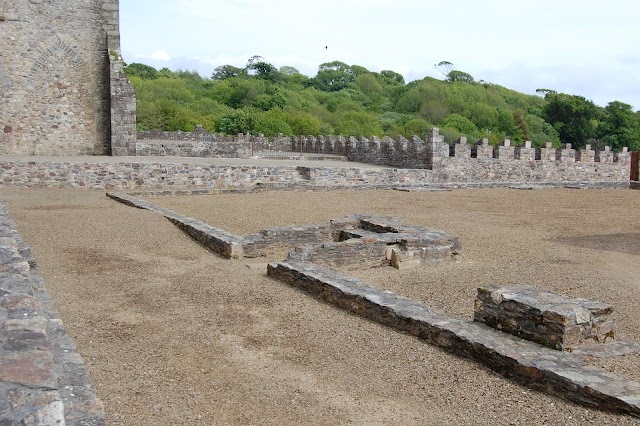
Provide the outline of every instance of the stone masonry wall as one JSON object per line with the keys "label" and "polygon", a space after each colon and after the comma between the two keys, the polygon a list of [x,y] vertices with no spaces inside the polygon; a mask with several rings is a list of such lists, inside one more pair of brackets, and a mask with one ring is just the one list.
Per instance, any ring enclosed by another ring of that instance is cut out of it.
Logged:
{"label": "stone masonry wall", "polygon": [[254,187],[258,184],[273,186],[307,183],[295,167],[224,166],[219,166],[208,164],[178,164],[123,162],[119,163],[99,162],[61,162],[33,161],[3,162],[0,157],[0,186],[55,188],[100,189],[112,190],[151,189],[203,189],[238,187]]}
{"label": "stone masonry wall", "polygon": [[134,90],[124,71],[124,63],[120,49],[120,36],[118,31],[111,31],[107,33],[107,44],[109,57],[110,99],[110,154],[116,156],[130,156],[136,154],[136,99]]}
{"label": "stone masonry wall", "polygon": [[559,350],[567,350],[587,342],[604,343],[615,340],[615,325],[612,317],[613,307],[607,304],[590,300],[573,298],[528,286],[511,286],[507,287],[486,286],[479,287],[474,309],[474,320],[519,337]]}
{"label": "stone masonry wall", "polygon": [[533,183],[556,182],[582,182],[601,181],[625,183],[629,181],[631,156],[627,149],[614,153],[608,146],[599,151],[592,150],[590,145],[579,151],[572,150],[570,145],[560,149],[555,149],[549,144],[541,148],[534,148],[528,140],[523,147],[513,147],[508,139],[499,146],[491,146],[486,139],[472,145],[467,143],[466,138],[462,138],[455,144],[449,145],[439,133],[438,129],[432,129],[425,142],[416,136],[409,140],[401,137],[397,141],[387,138],[381,141],[374,138],[373,142],[363,138],[357,140],[351,137],[348,148],[348,157],[350,161],[368,162],[377,164],[416,169],[427,169],[433,171],[433,181],[441,183],[450,182],[470,183],[477,182],[526,182]]}
{"label": "stone masonry wall", "polygon": [[[398,185],[409,184],[402,176],[419,175],[418,170],[423,170],[425,175],[420,181],[441,184],[459,183],[465,185],[480,183],[577,183],[606,182],[624,185],[629,183],[631,164],[631,153],[625,148],[620,152],[612,152],[609,146],[597,151],[588,146],[578,152],[568,145],[558,150],[549,144],[539,148],[534,148],[528,140],[524,146],[514,147],[508,139],[499,146],[491,146],[486,139],[470,145],[464,137],[452,145],[445,142],[438,129],[434,127],[423,141],[417,136],[407,139],[401,136],[396,141],[388,137],[378,139],[311,136],[266,138],[262,136],[240,135],[236,137],[209,134],[202,130],[188,133],[178,132],[139,132],[135,155],[146,156],[184,156],[246,158],[251,155],[260,156],[272,151],[303,155],[307,154],[344,155],[349,161],[382,165],[392,168]],[[354,175],[349,171],[356,168],[341,168],[332,172],[321,169],[308,169],[307,179],[313,180],[320,170],[337,180]],[[364,179],[371,184],[379,184],[378,172],[372,172]],[[405,174],[398,169],[409,170]]]}
{"label": "stone masonry wall", "polygon": [[[282,166],[224,166],[209,164],[192,164],[148,162],[83,162],[79,161],[57,162],[43,160],[33,161],[20,161],[4,160],[0,156],[0,187],[78,188],[82,189],[131,190],[181,190],[243,188],[337,189],[362,189],[404,187],[501,187],[528,183],[532,175],[515,175],[508,180],[491,179],[488,175],[485,180],[456,180],[461,178],[454,176],[448,177],[445,172],[422,169],[403,169],[385,168],[377,169],[353,167],[327,168]],[[538,184],[548,186],[579,185],[596,186],[629,187],[629,180],[625,180],[614,164],[600,164],[589,173],[580,173],[576,168],[573,174],[562,175],[563,169],[551,167],[548,173],[533,176]]]}
{"label": "stone masonry wall", "polygon": [[61,2],[26,0],[0,0],[0,125],[0,154],[47,155],[89,155],[108,154],[110,142],[110,94],[109,61],[107,49],[107,33],[119,32],[118,0],[68,0]]}

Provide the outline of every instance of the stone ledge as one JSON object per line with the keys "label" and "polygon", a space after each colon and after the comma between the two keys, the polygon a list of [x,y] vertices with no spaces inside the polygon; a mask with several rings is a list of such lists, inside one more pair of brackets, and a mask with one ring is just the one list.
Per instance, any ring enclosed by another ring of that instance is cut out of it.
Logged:
{"label": "stone ledge", "polygon": [[640,417],[640,383],[625,380],[602,369],[587,365],[583,360],[569,353],[556,351],[500,332],[481,324],[448,317],[429,307],[367,285],[358,279],[346,276],[337,272],[306,263],[273,263],[268,265],[268,276],[305,291],[317,298],[369,319],[418,337],[457,355],[475,360],[503,375],[538,390],[584,405]]}
{"label": "stone ledge", "polygon": [[0,424],[22,424],[44,426],[57,424],[78,425],[105,425],[104,408],[96,396],[81,356],[77,352],[74,344],[67,334],[39,275],[29,249],[21,239],[2,204],[0,206]]}

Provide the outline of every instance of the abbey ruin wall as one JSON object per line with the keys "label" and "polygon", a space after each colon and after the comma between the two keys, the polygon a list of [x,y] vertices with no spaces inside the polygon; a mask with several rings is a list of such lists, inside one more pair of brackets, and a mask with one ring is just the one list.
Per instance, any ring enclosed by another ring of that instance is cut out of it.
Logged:
{"label": "abbey ruin wall", "polygon": [[[169,156],[247,158],[254,156],[276,157],[281,156],[315,158],[341,156],[350,162],[374,164],[394,169],[403,169],[399,174],[407,174],[410,169],[418,173],[428,171],[427,176],[418,180],[425,184],[461,184],[467,186],[477,184],[508,183],[575,184],[610,183],[624,186],[629,184],[631,164],[631,154],[626,148],[616,153],[608,147],[593,147],[587,144],[583,149],[575,150],[569,145],[557,149],[548,143],[541,147],[534,147],[530,141],[515,148],[508,139],[497,146],[490,145],[486,139],[469,144],[465,137],[451,144],[446,142],[435,127],[423,139],[417,136],[408,139],[401,136],[397,138],[347,138],[340,136],[308,136],[267,138],[263,136],[244,135],[232,136],[208,134],[201,129],[191,132],[139,132],[136,144],[137,156]],[[368,172],[369,181],[377,172]],[[317,168],[309,172],[313,175],[318,173]],[[323,169],[322,176],[328,176],[328,171]],[[332,175],[343,173],[338,170]],[[345,168],[352,167],[346,162]]]}
{"label": "abbey ruin wall", "polygon": [[[69,0],[62,2],[35,0],[0,0],[0,129],[0,154],[43,155],[110,155],[112,137],[126,146],[127,138],[120,135],[135,132],[135,97],[132,111],[126,109],[111,120],[112,87],[121,93],[126,91],[126,76],[117,73],[117,65],[122,62],[119,53],[119,5],[118,0]],[[129,107],[134,94],[132,90],[127,93]],[[106,45],[110,34],[111,46]],[[114,54],[110,63],[109,51]]]}

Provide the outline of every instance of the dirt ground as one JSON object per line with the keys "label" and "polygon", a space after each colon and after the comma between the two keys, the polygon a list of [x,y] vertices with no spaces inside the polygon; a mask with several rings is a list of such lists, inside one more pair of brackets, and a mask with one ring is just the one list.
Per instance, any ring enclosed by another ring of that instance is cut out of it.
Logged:
{"label": "dirt ground", "polygon": [[[448,354],[421,341],[321,303],[299,291],[267,278],[255,265],[266,260],[227,261],[210,254],[166,220],[152,213],[128,207],[106,198],[103,192],[1,189],[0,194],[26,243],[30,244],[48,288],[91,373],[99,397],[105,402],[109,425],[314,424],[518,425],[639,424],[637,419],[587,409],[515,384],[475,363]],[[409,193],[392,191],[272,193],[156,198],[148,199],[240,235],[277,225],[318,223],[348,214],[362,212],[399,217],[407,223],[424,225],[460,236],[466,260],[436,269],[409,271],[379,268],[358,274],[369,282],[424,302],[451,315],[470,318],[477,285],[523,283],[614,304],[619,339],[640,340],[637,302],[640,298],[640,190],[549,190],[527,191],[501,189],[424,193]],[[640,381],[640,358],[602,360],[599,364],[623,376]]]}

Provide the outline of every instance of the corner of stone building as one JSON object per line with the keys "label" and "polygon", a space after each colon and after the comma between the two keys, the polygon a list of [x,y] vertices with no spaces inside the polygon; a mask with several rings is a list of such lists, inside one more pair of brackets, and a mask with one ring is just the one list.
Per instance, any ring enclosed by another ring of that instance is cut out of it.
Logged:
{"label": "corner of stone building", "polygon": [[134,90],[124,71],[124,62],[121,54],[119,30],[107,31],[107,46],[109,61],[110,103],[110,145],[109,154],[113,156],[136,156],[136,99]]}

